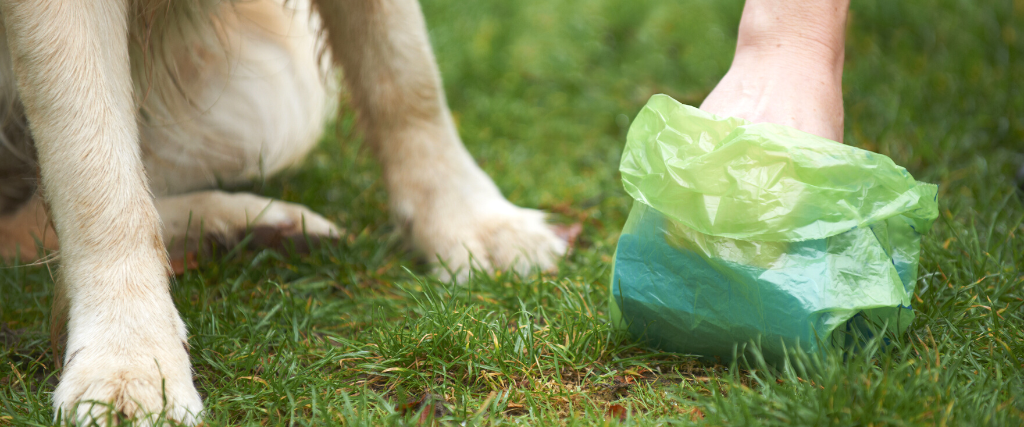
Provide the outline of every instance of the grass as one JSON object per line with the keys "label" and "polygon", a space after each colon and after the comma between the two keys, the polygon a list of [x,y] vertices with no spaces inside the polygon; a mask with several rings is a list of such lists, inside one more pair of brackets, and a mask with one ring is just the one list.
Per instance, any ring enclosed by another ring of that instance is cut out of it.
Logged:
{"label": "grass", "polygon": [[[1024,425],[1024,253],[1022,196],[1012,179],[1024,153],[1024,1],[862,0],[852,4],[845,69],[846,143],[890,156],[918,179],[940,184],[940,219],[924,239],[914,325],[890,353],[867,351],[847,360],[796,358],[790,370],[770,371],[752,361],[744,369],[702,364],[689,357],[648,349],[609,329],[606,312],[611,256],[631,201],[622,189],[616,169],[629,122],[651,94],[666,93],[686,103],[699,104],[729,66],[741,1],[659,0],[422,1],[450,103],[469,150],[512,202],[555,212],[555,221],[584,224],[577,250],[563,261],[559,274],[541,277],[483,276],[462,286],[436,281],[387,219],[384,187],[346,111],[304,167],[252,186],[251,191],[309,205],[347,229],[345,240],[306,256],[269,251],[237,251],[202,260],[199,267],[178,278],[171,292],[189,328],[198,387],[208,408],[207,425],[426,425],[431,423],[471,425],[723,424],[748,425]],[[0,329],[0,425],[48,425],[52,419],[49,398],[56,376],[46,329],[52,284],[48,267],[0,268]]]}

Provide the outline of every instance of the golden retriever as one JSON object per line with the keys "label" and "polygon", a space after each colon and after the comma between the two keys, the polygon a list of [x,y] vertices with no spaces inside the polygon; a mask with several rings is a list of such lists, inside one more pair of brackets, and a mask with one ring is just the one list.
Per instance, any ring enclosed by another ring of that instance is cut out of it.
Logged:
{"label": "golden retriever", "polygon": [[430,260],[440,260],[463,278],[473,265],[484,269],[551,270],[567,245],[550,230],[542,213],[510,204],[463,147],[445,100],[422,14],[416,0],[315,0],[310,4],[289,0],[1,0],[5,39],[0,50],[0,258],[33,259],[38,245],[59,251],[58,293],[66,296],[67,338],[62,375],[52,398],[56,410],[70,422],[102,421],[110,409],[148,423],[157,412],[190,425],[199,423],[204,405],[193,383],[185,327],[170,297],[168,246],[176,253],[211,238],[230,243],[252,226],[268,228],[281,236],[335,237],[339,232],[331,222],[304,207],[247,194],[232,194],[211,189],[273,173],[300,161],[318,139],[333,100],[331,63],[339,65],[369,145],[382,166],[393,219],[405,228],[414,245]]}

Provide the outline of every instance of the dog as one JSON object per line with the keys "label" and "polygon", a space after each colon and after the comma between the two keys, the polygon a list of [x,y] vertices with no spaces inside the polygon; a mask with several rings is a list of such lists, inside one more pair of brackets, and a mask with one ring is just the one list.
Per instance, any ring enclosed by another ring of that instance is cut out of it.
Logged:
{"label": "dog", "polygon": [[339,68],[369,146],[382,166],[392,216],[424,256],[464,279],[471,268],[551,271],[568,247],[546,224],[544,213],[511,205],[465,150],[448,109],[420,7],[414,0],[255,0],[0,0],[4,37],[0,54],[0,257],[32,260],[43,250],[60,250],[54,313],[66,312],[66,344],[61,377],[52,397],[57,416],[74,423],[104,422],[111,409],[121,416],[152,424],[157,413],[192,426],[202,419],[203,403],[193,383],[185,327],[169,295],[169,253],[178,254],[211,239],[230,244],[256,226],[282,237],[337,238],[339,230],[334,224],[303,206],[246,194],[231,194],[214,188],[257,179],[298,163],[317,141],[337,95],[331,77]]}

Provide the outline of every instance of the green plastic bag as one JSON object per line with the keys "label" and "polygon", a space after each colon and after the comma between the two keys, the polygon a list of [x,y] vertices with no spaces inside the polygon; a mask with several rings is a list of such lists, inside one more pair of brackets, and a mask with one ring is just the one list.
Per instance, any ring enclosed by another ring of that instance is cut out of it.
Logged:
{"label": "green plastic bag", "polygon": [[782,126],[716,116],[656,94],[638,115],[630,129],[620,168],[625,189],[636,200],[618,242],[612,275],[610,310],[614,324],[662,349],[731,361],[735,346],[759,340],[764,358],[779,361],[787,349],[798,346],[813,354],[833,345],[850,346],[871,332],[871,325],[886,325],[888,331],[903,332],[913,319],[911,301],[917,276],[921,234],[927,232],[938,214],[936,185],[916,182],[908,172],[887,157]]}

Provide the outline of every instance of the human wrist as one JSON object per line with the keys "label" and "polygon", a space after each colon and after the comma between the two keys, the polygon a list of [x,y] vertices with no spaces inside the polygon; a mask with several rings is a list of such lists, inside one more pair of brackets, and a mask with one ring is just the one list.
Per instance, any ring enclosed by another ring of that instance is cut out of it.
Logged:
{"label": "human wrist", "polygon": [[774,64],[780,62],[821,73],[827,73],[835,79],[841,79],[845,42],[845,28],[848,0],[747,0],[739,27],[735,62],[752,62]]}

